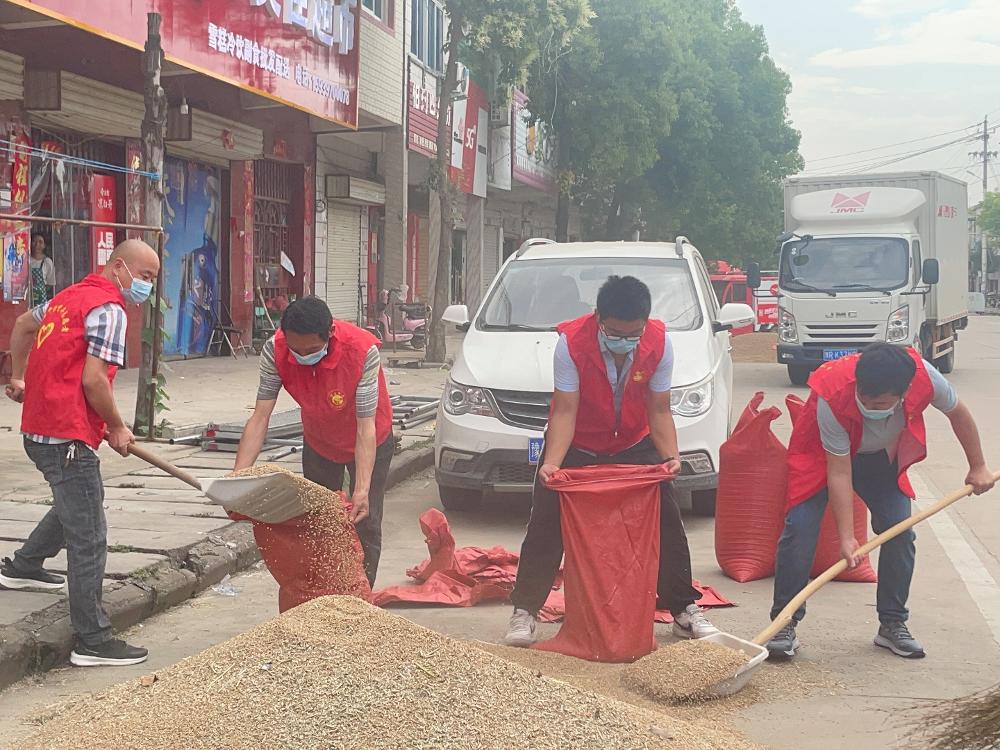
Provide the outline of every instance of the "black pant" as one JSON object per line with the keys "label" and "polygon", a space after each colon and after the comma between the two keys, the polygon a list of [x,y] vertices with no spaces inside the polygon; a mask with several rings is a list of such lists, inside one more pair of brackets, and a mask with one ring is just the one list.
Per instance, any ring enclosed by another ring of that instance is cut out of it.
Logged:
{"label": "black pant", "polygon": [[[382,547],[382,526],[384,499],[390,466],[395,446],[395,438],[391,435],[377,447],[369,492],[369,515],[357,524],[356,528],[364,554],[364,568],[370,585],[374,585]],[[354,491],[356,476],[355,463],[342,464],[331,461],[320,455],[306,444],[303,450],[303,471],[305,478],[332,490],[339,491],[343,490],[345,470],[350,474],[350,492]]]}
{"label": "black pant", "polygon": [[[544,604],[557,575],[563,555],[559,494],[543,485],[536,477],[533,493],[531,514],[521,551],[515,587],[510,599],[515,607],[536,614]],[[661,486],[659,575],[657,590],[659,606],[665,606],[676,616],[701,597],[691,583],[691,566],[689,548],[679,508],[674,497],[671,482],[663,482]],[[571,448],[562,464],[564,468],[611,464],[653,465],[663,463],[651,440],[647,438],[635,446],[619,454],[608,456],[596,456]]]}

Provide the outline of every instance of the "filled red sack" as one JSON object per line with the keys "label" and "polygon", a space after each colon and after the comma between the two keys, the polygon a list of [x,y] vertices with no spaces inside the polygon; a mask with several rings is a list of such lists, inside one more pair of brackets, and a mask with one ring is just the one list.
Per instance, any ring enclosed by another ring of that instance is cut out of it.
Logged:
{"label": "filled red sack", "polygon": [[558,634],[550,640],[535,644],[535,648],[599,662],[631,662],[652,652],[656,647],[653,630],[656,606],[659,553],[660,482],[673,479],[673,475],[663,464],[648,466],[605,465],[562,470],[554,474],[548,485],[560,493],[561,525],[564,546],[565,620]]}
{"label": "filled red sack", "polygon": [[774,434],[770,426],[782,413],[776,406],[758,410],[764,398],[763,392],[757,392],[745,408],[733,434],[720,448],[720,469],[717,493],[715,527],[715,550],[718,563],[725,574],[734,580],[744,582],[766,578],[774,574],[776,547],[784,525],[787,473],[786,448]]}
{"label": "filled red sack", "polygon": [[[829,504],[823,518],[810,576],[816,577],[841,559],[839,535]],[[843,582],[857,582],[872,583],[877,581],[877,575],[867,554],[854,569],[848,568],[834,579]],[[855,537],[860,545],[868,541],[868,508],[860,497],[854,495],[854,527]],[[786,397],[786,404],[794,426],[805,404],[798,396],[791,394]]]}
{"label": "filled red sack", "polygon": [[255,540],[269,571],[279,585],[279,612],[283,612],[318,597],[329,595],[349,595],[368,600],[372,593],[363,567],[364,555],[355,528],[346,515],[348,505],[345,494],[337,493],[342,507],[305,514],[278,524],[269,524],[230,513],[235,520],[249,520],[252,524]]}

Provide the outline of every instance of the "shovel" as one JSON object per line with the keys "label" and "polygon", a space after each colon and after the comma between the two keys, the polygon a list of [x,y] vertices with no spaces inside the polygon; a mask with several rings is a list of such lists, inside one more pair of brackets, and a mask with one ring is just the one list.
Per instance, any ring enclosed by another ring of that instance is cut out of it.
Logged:
{"label": "shovel", "polygon": [[202,492],[211,500],[225,509],[258,521],[275,524],[300,516],[309,511],[300,501],[298,484],[292,475],[280,472],[255,476],[217,478],[200,480],[182,469],[171,464],[145,448],[132,443],[129,447],[129,453]]}
{"label": "shovel", "polygon": [[[719,697],[731,695],[744,687],[752,675],[767,658],[768,652],[764,645],[790,622],[797,609],[822,587],[846,569],[848,561],[841,559],[816,578],[788,603],[767,628],[757,635],[751,642],[726,633],[722,633],[702,639],[742,652],[748,657],[748,662],[733,676],[715,683],[704,691],[705,695]],[[858,549],[857,556],[864,556],[905,531],[973,493],[972,485],[967,486],[943,498],[933,505],[900,522],[870,540]],[[996,473],[993,478],[1000,482],[1000,473]]]}

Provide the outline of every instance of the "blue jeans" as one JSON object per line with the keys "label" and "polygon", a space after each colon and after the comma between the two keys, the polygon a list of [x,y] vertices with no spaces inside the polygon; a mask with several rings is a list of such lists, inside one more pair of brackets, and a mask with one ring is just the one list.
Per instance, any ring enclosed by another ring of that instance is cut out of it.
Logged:
{"label": "blue jeans", "polygon": [[[778,547],[771,619],[775,618],[780,612],[808,583],[821,524],[828,501],[828,493],[825,489],[789,511]],[[873,530],[880,533],[910,516],[912,501],[898,488],[896,464],[884,452],[856,455],[852,461],[853,487],[870,510]],[[880,547],[878,568],[877,607],[880,623],[906,622],[909,613],[906,606],[915,563],[915,534],[911,528]],[[804,604],[794,615],[794,622],[798,623],[804,618],[806,609]]]}

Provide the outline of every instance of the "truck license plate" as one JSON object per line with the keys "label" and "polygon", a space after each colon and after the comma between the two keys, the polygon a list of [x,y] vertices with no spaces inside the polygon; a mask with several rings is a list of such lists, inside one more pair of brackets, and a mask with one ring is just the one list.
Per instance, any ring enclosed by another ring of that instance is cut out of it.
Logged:
{"label": "truck license plate", "polygon": [[857,352],[857,349],[825,349],[823,352],[823,357],[824,361],[833,361]]}
{"label": "truck license plate", "polygon": [[540,437],[529,438],[528,455],[528,460],[531,465],[536,465],[540,462],[544,442],[544,438]]}

